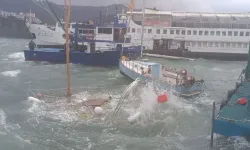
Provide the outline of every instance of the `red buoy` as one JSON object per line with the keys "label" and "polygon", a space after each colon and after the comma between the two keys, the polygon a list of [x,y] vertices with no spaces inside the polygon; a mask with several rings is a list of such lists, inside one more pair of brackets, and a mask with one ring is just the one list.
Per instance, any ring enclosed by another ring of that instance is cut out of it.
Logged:
{"label": "red buoy", "polygon": [[238,104],[245,105],[247,102],[248,101],[244,98],[239,98],[237,101]]}
{"label": "red buoy", "polygon": [[157,103],[162,103],[168,101],[168,97],[167,94],[163,93],[165,94],[158,95],[157,101],[159,102]]}

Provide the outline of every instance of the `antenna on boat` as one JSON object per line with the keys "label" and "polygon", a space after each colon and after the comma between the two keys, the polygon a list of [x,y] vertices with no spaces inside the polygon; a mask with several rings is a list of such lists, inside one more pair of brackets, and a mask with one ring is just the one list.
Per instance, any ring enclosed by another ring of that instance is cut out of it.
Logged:
{"label": "antenna on boat", "polygon": [[71,0],[64,0],[65,14],[65,27],[66,43],[66,48],[65,46],[66,52],[66,66],[67,82],[67,97],[70,97],[71,96],[70,81],[69,63],[69,32],[68,27],[69,29],[70,12],[70,8]]}
{"label": "antenna on boat", "polygon": [[144,31],[144,22],[145,14],[145,10],[146,0],[143,0],[143,11],[142,22],[142,26],[141,31],[142,29],[141,34],[141,56],[140,57],[142,58],[143,45]]}

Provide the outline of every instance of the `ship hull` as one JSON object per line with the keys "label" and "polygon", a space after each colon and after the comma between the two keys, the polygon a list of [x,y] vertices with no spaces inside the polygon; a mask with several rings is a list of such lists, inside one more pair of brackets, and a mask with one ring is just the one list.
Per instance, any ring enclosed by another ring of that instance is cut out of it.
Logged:
{"label": "ship hull", "polygon": [[[74,50],[70,50],[70,63],[76,64],[80,64],[94,66],[118,66],[119,64],[119,60],[121,55],[121,51],[108,51],[93,53],[87,53],[79,51]],[[62,49],[44,48],[40,48],[42,49],[34,50],[24,50],[24,54],[26,62],[27,61],[44,61],[54,63],[66,63],[66,54],[64,50]],[[124,51],[125,56],[131,54],[135,56],[135,58],[140,56],[140,50],[136,51],[130,50]]]}
{"label": "ship hull", "polygon": [[18,38],[27,39],[31,39],[31,35],[26,25],[24,20],[13,17],[14,16],[4,17],[0,16],[0,37],[11,38]]}
{"label": "ship hull", "polygon": [[144,53],[155,54],[170,56],[180,57],[189,58],[194,58],[199,59],[197,58],[210,59],[215,60],[232,61],[244,61],[248,60],[248,54],[246,53],[222,53],[204,52],[193,52],[189,51],[173,50],[144,50]]}

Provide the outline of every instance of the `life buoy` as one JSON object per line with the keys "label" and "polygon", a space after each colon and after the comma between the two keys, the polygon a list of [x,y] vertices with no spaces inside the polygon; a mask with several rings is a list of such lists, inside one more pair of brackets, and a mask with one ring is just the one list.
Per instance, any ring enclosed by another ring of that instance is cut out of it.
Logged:
{"label": "life buoy", "polygon": [[245,98],[240,98],[237,100],[237,104],[244,105],[248,102],[247,101]]}

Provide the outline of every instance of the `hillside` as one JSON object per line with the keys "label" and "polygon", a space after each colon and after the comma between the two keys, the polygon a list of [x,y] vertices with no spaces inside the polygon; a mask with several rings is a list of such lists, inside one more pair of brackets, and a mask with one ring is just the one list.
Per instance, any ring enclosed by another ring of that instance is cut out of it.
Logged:
{"label": "hillside", "polygon": [[[31,11],[36,14],[36,18],[37,16],[42,22],[50,24],[54,24],[55,22],[54,20],[48,12],[40,7],[31,0],[0,0],[0,9],[5,11],[18,13],[22,12],[29,13],[31,9]],[[107,12],[108,20],[109,20],[113,19],[113,15],[115,14],[116,7],[115,5],[111,5],[109,6],[94,7],[90,6],[72,6],[71,9],[71,21],[76,22],[81,22],[86,21],[90,19],[94,19],[100,16],[100,11],[102,11],[102,16],[106,16],[106,12]],[[59,18],[63,18],[63,10],[64,6],[51,3],[51,5],[53,9]],[[118,9],[118,12],[121,12],[124,6],[119,4],[117,5]]]}

